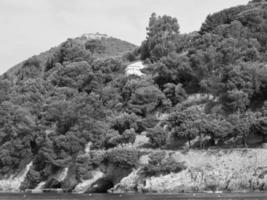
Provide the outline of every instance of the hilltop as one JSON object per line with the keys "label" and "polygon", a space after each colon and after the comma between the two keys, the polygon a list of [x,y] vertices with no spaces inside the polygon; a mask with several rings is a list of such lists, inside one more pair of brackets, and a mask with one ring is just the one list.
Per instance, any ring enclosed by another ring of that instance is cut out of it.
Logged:
{"label": "hilltop", "polygon": [[[108,36],[107,34],[93,33],[88,33],[72,39],[71,38],[59,45],[55,47],[51,48],[51,49],[36,56],[32,56],[40,62],[43,68],[44,68],[47,63],[48,60],[54,55],[58,53],[63,45],[69,44],[76,45],[87,50],[93,57],[100,58],[117,57],[121,56],[126,53],[129,52],[133,51],[137,46],[128,42],[112,37]],[[24,61],[10,68],[5,74],[5,76],[8,75],[13,75],[18,74],[20,69],[26,61]]]}

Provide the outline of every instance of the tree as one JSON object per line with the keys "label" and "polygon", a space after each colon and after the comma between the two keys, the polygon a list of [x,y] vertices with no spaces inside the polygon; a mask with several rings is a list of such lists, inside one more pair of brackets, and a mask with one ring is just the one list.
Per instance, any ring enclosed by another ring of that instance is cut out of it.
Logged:
{"label": "tree", "polygon": [[210,135],[210,145],[214,146],[219,145],[223,145],[224,143],[227,139],[228,138],[234,137],[234,126],[228,121],[221,116],[219,115],[210,115],[209,117],[205,119],[206,133],[209,137]]}
{"label": "tree", "polygon": [[147,134],[145,135],[149,138],[150,144],[151,144],[155,147],[157,148],[157,147],[161,148],[165,146],[167,141],[167,136],[168,136],[166,132],[162,127],[158,126],[155,127],[147,130]]}
{"label": "tree", "polygon": [[129,109],[135,113],[142,116],[146,116],[150,113],[155,111],[158,109],[164,110],[168,109],[169,105],[169,101],[167,100],[165,96],[160,90],[160,89],[153,85],[149,85],[151,86],[140,87],[132,94],[131,99],[129,102]]}
{"label": "tree", "polygon": [[122,113],[115,117],[112,117],[111,120],[111,128],[119,132],[120,136],[121,135],[127,130],[132,129],[137,130],[138,128],[138,127],[137,123],[139,118],[133,113],[131,114],[126,113]]}
{"label": "tree", "polygon": [[229,120],[232,124],[233,128],[233,132],[236,139],[241,139],[242,142],[245,147],[247,147],[247,139],[248,135],[252,132],[252,127],[259,121],[256,111],[255,113],[249,112],[244,112],[246,113],[238,114],[240,113],[234,114],[229,116]]}
{"label": "tree", "polygon": [[52,83],[60,87],[69,87],[74,88],[80,90],[84,89],[85,85],[88,83],[88,79],[92,79],[93,75],[92,68],[86,61],[81,61],[79,62],[73,62],[68,64],[63,68],[59,69],[51,80]]}
{"label": "tree", "polygon": [[238,18],[238,14],[247,9],[247,7],[242,5],[243,6],[238,6],[223,10],[218,12],[211,15],[208,15],[204,23],[202,24],[200,33],[212,32],[217,26],[224,24],[228,24],[237,19]]}
{"label": "tree", "polygon": [[180,103],[184,101],[187,97],[187,95],[185,91],[182,86],[182,84],[178,84],[176,85],[172,83],[168,83],[164,85],[164,89],[163,91],[166,97],[172,102],[172,106],[174,106],[178,103]]}
{"label": "tree", "polygon": [[36,57],[38,56],[32,56],[34,57],[30,58],[24,62],[22,66],[18,72],[17,73],[19,82],[20,81],[24,81],[30,78],[33,78],[42,77],[42,68],[40,60]]}
{"label": "tree", "polygon": [[11,83],[7,80],[0,80],[0,104],[4,101],[10,100],[9,99],[9,98],[11,91]]}
{"label": "tree", "polygon": [[195,79],[193,70],[190,65],[190,61],[188,57],[188,56],[175,53],[176,52],[171,52],[166,56],[161,58],[161,60],[150,65],[149,65],[147,70],[149,70],[152,75],[153,79],[156,84],[158,84],[161,89],[164,89],[164,85],[168,83],[172,83],[176,85],[180,83],[187,89],[193,88],[194,86]]}
{"label": "tree", "polygon": [[89,52],[85,49],[84,45],[83,45],[72,39],[68,39],[67,41],[63,43],[60,47],[60,63],[62,64],[70,62],[88,61],[89,63],[91,60],[91,56]]}
{"label": "tree", "polygon": [[179,26],[176,18],[173,18],[169,16],[165,15],[161,17],[162,16],[158,16],[154,13],[153,12],[149,20],[149,25],[147,28],[147,36],[148,38],[159,37],[164,37],[166,38],[174,34],[180,33],[179,32]]}
{"label": "tree", "polygon": [[158,16],[154,13],[153,13],[150,18],[148,27],[147,28],[147,36],[146,41],[142,43],[141,48],[141,58],[144,59],[149,58],[152,60],[158,60],[162,57],[165,56],[171,51],[175,50],[175,44],[174,46],[172,42],[170,42],[176,34],[179,34],[179,26],[176,18],[172,18],[172,17],[166,15],[162,16]]}
{"label": "tree", "polygon": [[122,136],[119,133],[119,132],[113,129],[109,129],[106,135],[105,140],[105,148],[111,148],[115,147],[120,144],[122,140]]}
{"label": "tree", "polygon": [[105,50],[105,46],[102,44],[101,40],[95,39],[91,40],[89,40],[85,43],[85,47],[88,51],[89,49],[92,54],[95,53],[99,53],[99,54],[103,52]]}
{"label": "tree", "polygon": [[238,90],[234,90],[227,92],[227,94],[223,96],[222,96],[221,100],[225,110],[229,112],[236,112],[240,113],[244,112],[249,104],[249,99],[247,94],[242,91]]}
{"label": "tree", "polygon": [[124,144],[128,144],[129,143],[133,144],[135,141],[136,137],[136,133],[134,129],[132,128],[130,129],[128,129],[124,131],[122,135],[123,141]]}
{"label": "tree", "polygon": [[28,111],[28,110],[20,106],[12,104],[11,102],[3,102],[0,106],[0,146],[1,144],[0,151],[0,175],[13,174],[19,166],[23,165],[27,160],[32,159],[33,153],[31,143],[34,139],[38,132],[37,128],[32,115]]}
{"label": "tree", "polygon": [[178,138],[181,137],[187,138],[190,148],[191,146],[191,140],[192,140],[201,134],[201,126],[200,128],[201,123],[202,122],[198,120],[202,120],[203,116],[201,112],[195,108],[190,108],[186,109],[178,109],[172,113],[170,115],[168,119],[167,120],[167,127],[171,134]]}

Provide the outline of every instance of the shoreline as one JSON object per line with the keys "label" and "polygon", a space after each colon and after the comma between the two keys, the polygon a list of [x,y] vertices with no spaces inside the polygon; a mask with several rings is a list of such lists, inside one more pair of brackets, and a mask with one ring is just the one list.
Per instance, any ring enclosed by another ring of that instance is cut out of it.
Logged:
{"label": "shoreline", "polygon": [[267,193],[266,191],[264,192],[232,192],[212,193],[207,192],[191,193],[81,193],[65,192],[61,193],[51,192],[35,193],[25,192],[0,192],[0,196],[3,195],[28,195],[26,194],[33,195],[39,195],[43,194],[48,195],[69,195],[88,196],[102,196],[106,195],[111,196],[177,196],[181,197],[192,196],[200,197],[213,196],[233,197],[241,196],[252,197],[263,196],[267,197]]}

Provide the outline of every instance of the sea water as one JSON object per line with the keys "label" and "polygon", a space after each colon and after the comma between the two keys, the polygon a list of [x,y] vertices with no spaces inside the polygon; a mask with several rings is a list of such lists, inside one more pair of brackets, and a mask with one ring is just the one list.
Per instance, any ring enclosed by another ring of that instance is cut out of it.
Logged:
{"label": "sea water", "polygon": [[59,200],[214,200],[218,200],[216,199],[223,200],[267,200],[267,193],[251,193],[247,194],[243,193],[239,193],[231,194],[233,193],[225,194],[183,194],[171,195],[149,194],[72,194],[64,193],[60,194],[46,193],[37,194],[21,193],[1,193],[0,198],[2,200]]}

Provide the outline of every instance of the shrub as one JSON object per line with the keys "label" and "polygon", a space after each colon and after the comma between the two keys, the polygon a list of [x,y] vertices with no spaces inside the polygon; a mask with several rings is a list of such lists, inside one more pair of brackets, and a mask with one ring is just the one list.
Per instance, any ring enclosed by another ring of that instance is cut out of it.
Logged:
{"label": "shrub", "polygon": [[93,166],[96,167],[98,166],[104,161],[105,157],[105,152],[103,151],[90,151],[90,159],[92,160],[90,160]]}
{"label": "shrub", "polygon": [[175,173],[177,173],[185,169],[186,167],[184,162],[178,162],[174,159],[175,158],[169,157],[163,161],[162,164],[161,172],[164,173],[168,174],[172,172]]}
{"label": "shrub", "polygon": [[134,129],[132,128],[130,129],[128,129],[124,131],[122,135],[123,139],[122,143],[126,144],[131,143],[132,145],[135,141],[136,137],[136,133]]}
{"label": "shrub", "polygon": [[172,157],[165,158],[165,152],[160,152],[158,153],[153,153],[149,156],[150,160],[149,161],[145,166],[143,166],[140,173],[144,176],[147,177],[163,175],[171,173],[177,173],[185,169],[186,167],[184,162],[179,162],[177,161]]}
{"label": "shrub", "polygon": [[162,147],[166,145],[167,138],[167,134],[165,130],[162,127],[158,126],[156,127],[148,130],[148,131],[146,135],[149,139],[151,144],[155,147]]}
{"label": "shrub", "polygon": [[106,152],[105,157],[106,162],[111,163],[119,167],[124,168],[131,168],[136,166],[138,162],[139,155],[138,151],[135,150],[137,149],[131,149],[120,148],[116,149],[113,149]]}
{"label": "shrub", "polygon": [[77,157],[76,162],[77,167],[76,172],[77,177],[81,180],[82,179],[88,179],[92,178],[91,170],[93,169],[92,163],[90,157],[91,156],[85,155],[81,155]]}
{"label": "shrub", "polygon": [[107,150],[108,148],[112,148],[116,147],[119,143],[120,145],[120,143],[122,139],[122,137],[119,133],[119,132],[113,129],[112,129],[108,130],[108,131],[105,138],[104,146]]}

